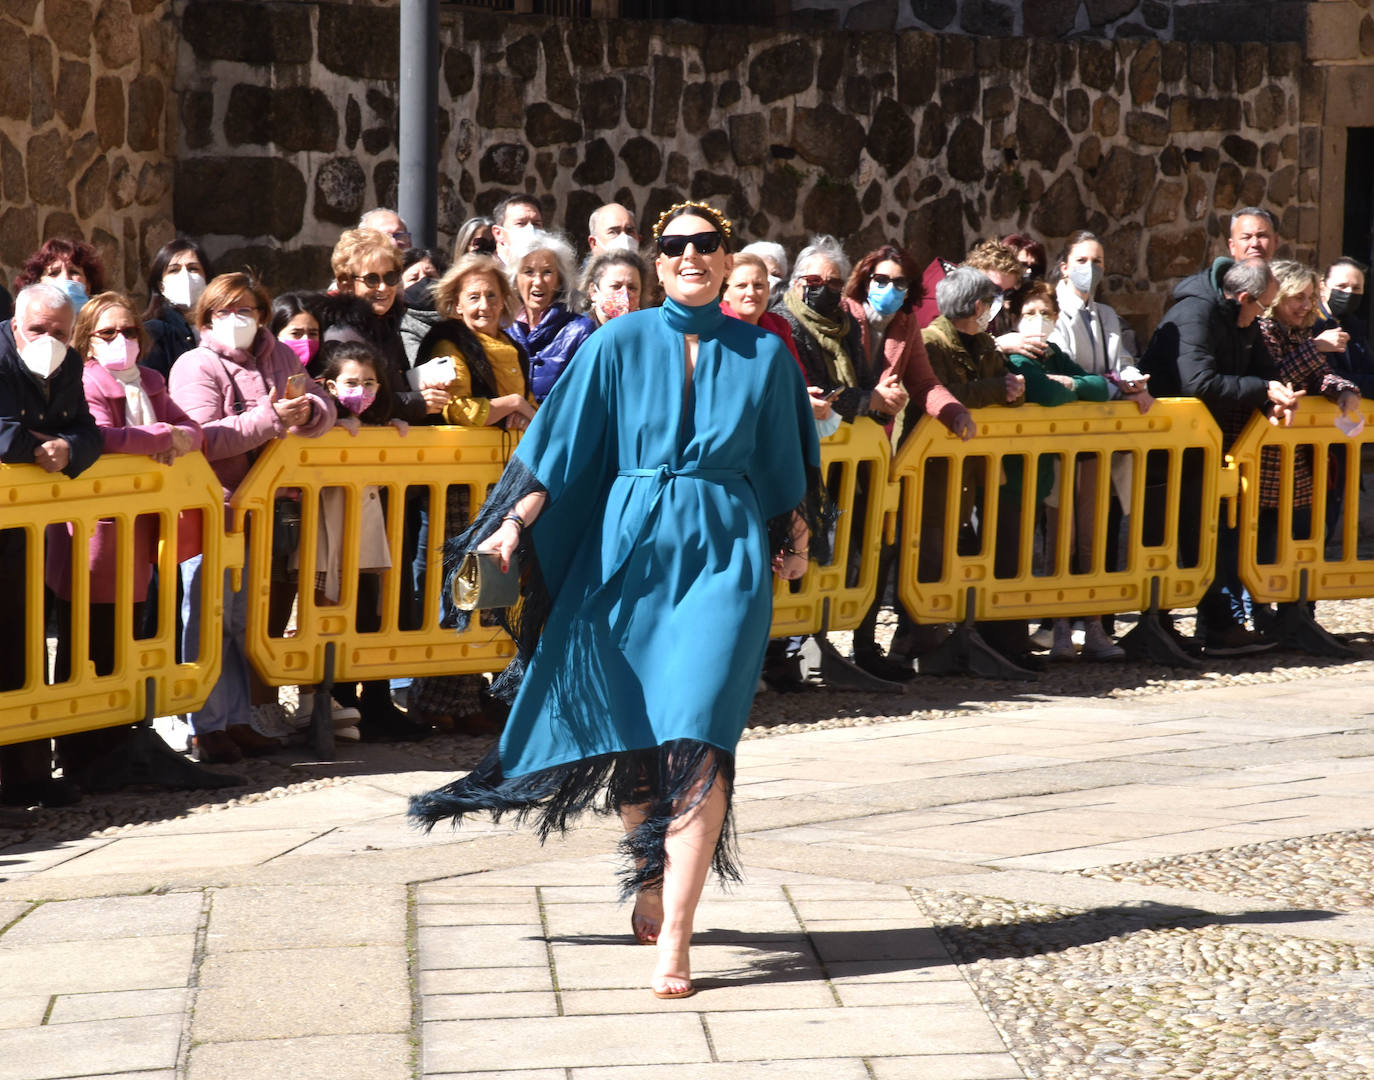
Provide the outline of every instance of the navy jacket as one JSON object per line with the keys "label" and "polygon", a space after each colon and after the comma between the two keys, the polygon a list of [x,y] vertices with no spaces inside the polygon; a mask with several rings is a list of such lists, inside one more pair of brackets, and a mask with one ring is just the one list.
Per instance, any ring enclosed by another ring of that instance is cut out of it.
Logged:
{"label": "navy jacket", "polygon": [[1160,322],[1140,362],[1140,369],[1151,376],[1150,391],[1156,397],[1186,396],[1200,399],[1218,421],[1229,445],[1255,410],[1268,409],[1268,383],[1280,376],[1261,338],[1257,320],[1244,329],[1236,325],[1236,304],[1223,296],[1221,282],[1235,261],[1224,256],[1216,260],[1211,269],[1185,279],[1173,290],[1176,302]]}
{"label": "navy jacket", "polygon": [[182,313],[172,305],[163,301],[161,318],[147,320],[144,324],[152,340],[152,346],[147,356],[140,362],[167,377],[174,362],[183,354],[196,346],[196,340]]}
{"label": "navy jacket", "polygon": [[1319,335],[1327,330],[1338,326],[1349,334],[1350,339],[1344,352],[1323,354],[1324,358],[1333,371],[1355,383],[1364,398],[1374,398],[1374,355],[1371,351],[1368,323],[1349,311],[1339,319],[1334,318],[1322,305],[1319,317],[1313,328],[1314,335]]}
{"label": "navy jacket", "polygon": [[505,329],[508,336],[524,349],[530,359],[529,380],[536,403],[542,402],[582,343],[597,327],[589,317],[577,315],[568,310],[564,302],[555,302],[545,314],[533,330],[518,319]]}
{"label": "navy jacket", "polygon": [[[62,473],[75,478],[94,462],[103,450],[103,437],[90,413],[84,393],[82,360],[74,350],[68,349],[64,361],[46,382],[37,379],[21,361],[10,321],[0,322],[0,460],[7,464],[31,464],[40,441],[33,432],[63,438],[70,446],[70,461]],[[22,530],[0,530],[0,559],[22,557],[24,549]]]}

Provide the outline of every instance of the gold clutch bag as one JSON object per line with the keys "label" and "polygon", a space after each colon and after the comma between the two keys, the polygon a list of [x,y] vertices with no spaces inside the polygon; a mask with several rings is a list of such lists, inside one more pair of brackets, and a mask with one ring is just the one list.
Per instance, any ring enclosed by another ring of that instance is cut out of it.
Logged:
{"label": "gold clutch bag", "polygon": [[452,579],[451,591],[454,605],[461,611],[474,611],[512,607],[520,598],[520,569],[517,555],[512,555],[508,572],[502,574],[499,553],[475,551],[467,552]]}

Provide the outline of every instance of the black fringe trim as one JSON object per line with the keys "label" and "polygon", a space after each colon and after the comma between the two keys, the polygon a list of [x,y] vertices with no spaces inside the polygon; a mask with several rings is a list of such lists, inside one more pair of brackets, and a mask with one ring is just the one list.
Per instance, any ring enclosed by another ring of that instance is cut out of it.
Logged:
{"label": "black fringe trim", "polygon": [[[527,529],[523,534],[518,551],[522,574],[520,602],[514,607],[484,612],[512,637],[517,647],[517,656],[493,681],[490,693],[508,703],[513,701],[524,674],[525,668],[537,645],[552,606],[552,600]],[[507,463],[499,481],[491,490],[476,517],[464,532],[446,542],[444,552],[443,625],[462,630],[468,629],[473,613],[458,611],[451,603],[451,579],[468,551],[480,545],[499,527],[502,517],[511,511],[519,500],[530,493],[546,491],[544,487],[518,457],[512,457]]]}
{"label": "black fringe trim", "polygon": [[724,786],[727,810],[711,866],[723,883],[741,881],[733,816],[734,755],[698,740],[680,739],[649,749],[603,754],[516,778],[505,778],[496,747],[468,775],[445,786],[410,798],[409,815],[413,824],[427,832],[444,819],[452,818],[455,828],[466,814],[486,813],[496,822],[509,815],[519,824],[532,823],[542,844],[552,833],[565,833],[577,816],[589,812],[604,816],[618,814],[622,807],[644,807],[645,820],[621,840],[620,848],[628,863],[619,875],[622,900],[641,890],[661,887],[667,861],[665,840],[674,819],[693,811],[716,783]]}
{"label": "black fringe trim", "polygon": [[775,554],[784,551],[789,545],[794,514],[800,514],[810,531],[810,557],[813,562],[826,563],[830,560],[830,536],[839,511],[827,492],[820,469],[808,464],[806,468],[807,490],[801,503],[792,511],[770,518],[767,523],[769,536],[770,551]]}

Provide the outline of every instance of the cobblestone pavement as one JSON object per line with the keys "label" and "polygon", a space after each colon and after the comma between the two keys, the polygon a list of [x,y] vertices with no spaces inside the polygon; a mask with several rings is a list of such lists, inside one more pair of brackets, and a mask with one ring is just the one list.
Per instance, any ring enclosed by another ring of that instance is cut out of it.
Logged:
{"label": "cobblestone pavement", "polygon": [[358,747],[332,766],[283,756],[247,769],[251,785],[212,797],[133,793],[17,820],[0,853],[0,1080],[112,1077],[202,1080],[456,1078],[494,1080],[764,1080],[775,1076],[885,1080],[1366,1077],[1374,1074],[1374,911],[1370,903],[1374,841],[1374,665],[1273,657],[1263,679],[1238,661],[1179,680],[1163,670],[1085,665],[1029,688],[928,679],[891,698],[826,694],[762,695],[738,761],[738,815],[747,884],[703,902],[695,961],[702,992],[685,1002],[657,1002],[644,990],[654,954],[628,945],[628,911],[613,900],[613,827],[595,820],[542,849],[529,834],[480,822],[422,837],[404,826],[404,795],[435,784],[484,748],[449,736],[412,747]]}

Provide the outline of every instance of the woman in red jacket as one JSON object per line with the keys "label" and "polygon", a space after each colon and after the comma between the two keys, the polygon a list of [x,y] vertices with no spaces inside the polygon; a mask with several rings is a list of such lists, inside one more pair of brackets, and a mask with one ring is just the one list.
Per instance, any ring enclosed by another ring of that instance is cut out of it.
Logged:
{"label": "woman in red jacket", "polygon": [[[934,417],[965,441],[977,431],[967,409],[937,380],[926,354],[914,305],[922,298],[920,272],[910,254],[889,243],[865,255],[854,268],[845,287],[840,304],[858,327],[870,369],[885,377],[895,374],[908,395],[908,406],[887,429],[896,449],[923,414]],[[880,678],[903,680],[913,677],[910,656],[883,656],[875,640],[876,620],[885,598],[896,554],[896,547],[883,548],[879,564],[877,592],[873,605],[854,633],[855,664]]]}

